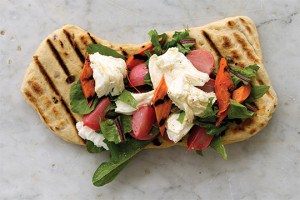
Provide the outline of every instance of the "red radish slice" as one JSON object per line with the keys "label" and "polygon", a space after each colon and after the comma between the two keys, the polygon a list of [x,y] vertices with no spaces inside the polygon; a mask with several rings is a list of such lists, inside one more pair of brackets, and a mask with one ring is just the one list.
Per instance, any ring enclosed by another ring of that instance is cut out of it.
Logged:
{"label": "red radish slice", "polygon": [[144,63],[144,61],[139,59],[134,59],[134,56],[132,56],[126,61],[127,69],[131,70],[136,66],[139,64]]}
{"label": "red radish slice", "polygon": [[105,119],[105,114],[106,116],[105,110],[111,103],[108,97],[104,97],[106,98],[101,99],[97,106],[92,112],[88,114],[83,116],[83,123],[84,125],[89,127],[94,130],[99,130],[100,128],[100,124],[99,126],[100,119],[103,120]]}
{"label": "red radish slice", "polygon": [[140,107],[136,112],[134,112],[132,119],[132,128],[133,132],[130,133],[132,137],[133,137],[138,140],[149,140],[157,136],[158,135],[148,135],[153,125],[156,121],[154,108],[153,110],[152,106],[142,106],[144,107]]}
{"label": "red radish slice", "polygon": [[206,92],[214,92],[214,90],[215,80],[213,79],[211,79],[202,86],[198,87],[200,89]]}
{"label": "red radish slice", "polygon": [[188,150],[202,150],[208,147],[213,137],[214,136],[207,135],[206,133],[206,129],[202,127],[196,126],[195,126],[190,130],[189,135],[187,142]]}
{"label": "red radish slice", "polygon": [[214,58],[212,54],[209,51],[205,50],[192,50],[186,57],[189,59],[196,69],[197,69],[202,72],[206,73],[210,75],[212,72],[214,68]]}
{"label": "red radish slice", "polygon": [[133,86],[138,86],[145,85],[144,79],[149,70],[146,67],[146,63],[142,63],[134,67],[131,71],[129,75],[130,83]]}

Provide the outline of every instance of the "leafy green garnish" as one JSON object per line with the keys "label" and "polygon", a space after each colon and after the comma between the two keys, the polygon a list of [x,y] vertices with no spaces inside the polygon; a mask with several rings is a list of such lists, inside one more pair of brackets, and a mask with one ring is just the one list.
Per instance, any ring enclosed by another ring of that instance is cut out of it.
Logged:
{"label": "leafy green garnish", "polygon": [[148,71],[144,78],[144,82],[148,85],[150,85],[152,88],[153,86],[150,75],[149,71]]}
{"label": "leafy green garnish", "polygon": [[201,115],[201,120],[204,121],[211,122],[215,122],[217,121],[217,117],[216,115],[218,111],[218,109],[213,109],[213,101],[214,97],[210,97],[212,98],[209,98],[209,103],[207,105],[206,109],[204,111],[202,117]]}
{"label": "leafy green garnish", "polygon": [[115,57],[116,58],[120,58],[124,60],[125,60],[125,57],[124,56],[120,54],[116,51],[110,48],[100,44],[90,44],[86,49],[89,54],[93,54],[97,52],[102,55]]}
{"label": "leafy green garnish", "polygon": [[126,165],[130,160],[132,158],[141,151],[151,142],[149,141],[144,141],[132,139],[129,139],[129,140],[123,143],[121,143],[117,145],[111,142],[107,142],[107,144],[111,154],[111,158],[110,161],[102,163],[95,172],[93,178],[93,184],[96,186],[102,186],[112,181],[120,172]]}
{"label": "leafy green garnish", "polygon": [[182,113],[181,111],[178,117],[177,120],[178,121],[182,124],[184,120],[185,116],[185,112],[183,111]]}
{"label": "leafy green garnish", "polygon": [[147,134],[150,135],[155,135],[159,133],[159,128],[155,126],[152,126],[152,127],[149,133]]}
{"label": "leafy green garnish", "polygon": [[71,87],[70,94],[70,102],[71,110],[76,113],[81,114],[87,114],[94,110],[97,105],[99,101],[98,97],[95,98],[93,103],[91,107],[88,106],[88,102],[85,97],[83,93],[82,88],[80,81],[76,82],[78,83],[74,83]]}
{"label": "leafy green garnish", "polygon": [[185,44],[180,44],[180,41],[185,40],[190,40],[193,38],[189,37],[189,31],[187,28],[185,31],[181,32],[176,31],[173,35],[171,40],[167,40],[167,35],[164,33],[160,35],[158,34],[156,30],[153,30],[149,31],[148,35],[150,36],[151,40],[151,41],[154,46],[153,50],[155,54],[160,55],[166,52],[169,48],[173,47],[177,47],[180,53],[186,54],[190,52],[195,43],[194,42]]}
{"label": "leafy green garnish", "polygon": [[105,109],[104,113],[106,113],[105,117],[106,116],[108,118],[114,118],[118,116],[119,114],[115,112],[116,105],[115,102],[111,101],[111,104]]}
{"label": "leafy green garnish", "polygon": [[88,140],[87,140],[86,144],[86,148],[89,153],[99,153],[103,151],[104,151],[106,150],[102,147],[97,147],[92,141]]}
{"label": "leafy green garnish", "polygon": [[245,106],[239,103],[234,100],[230,100],[230,106],[228,112],[228,118],[231,119],[239,118],[242,119],[252,117],[254,114],[254,112],[249,111]]}
{"label": "leafy green garnish", "polygon": [[109,119],[104,120],[106,121],[101,121],[100,123],[101,131],[105,139],[110,142],[113,142],[117,144],[121,142],[121,139],[116,125],[114,121],[115,120]]}
{"label": "leafy green garnish", "polygon": [[224,160],[227,160],[227,154],[224,146],[222,142],[222,140],[220,136],[216,137],[214,137],[210,144],[210,148],[211,147],[215,150],[221,155]]}
{"label": "leafy green garnish", "polygon": [[252,102],[256,99],[260,98],[268,91],[270,87],[265,85],[258,86],[254,85],[252,85],[252,88],[249,96],[246,101],[247,102]]}
{"label": "leafy green garnish", "polygon": [[[238,74],[250,80],[254,77],[255,77],[258,70],[259,70],[259,66],[255,64],[247,66],[243,69],[240,69],[232,67],[231,66],[230,70],[237,74]],[[248,83],[244,81],[235,75],[231,73],[231,77],[236,88],[240,82],[243,82],[246,86]]]}
{"label": "leafy green garnish", "polygon": [[118,100],[119,100],[129,105],[134,108],[138,107],[137,106],[137,102],[136,100],[128,90],[123,90],[123,92],[121,94],[118,98]]}
{"label": "leafy green garnish", "polygon": [[126,115],[120,115],[119,118],[119,122],[120,120],[121,127],[123,134],[124,134],[128,133],[132,131],[132,116]]}
{"label": "leafy green garnish", "polygon": [[196,152],[195,150],[196,154],[201,155],[199,156],[204,156],[202,150],[196,150]]}
{"label": "leafy green garnish", "polygon": [[217,136],[221,134],[223,131],[227,130],[229,126],[228,125],[224,125],[216,126],[215,125],[210,123],[206,123],[199,121],[196,119],[195,121],[194,119],[194,124],[198,126],[202,127],[206,129],[206,134],[213,136]]}

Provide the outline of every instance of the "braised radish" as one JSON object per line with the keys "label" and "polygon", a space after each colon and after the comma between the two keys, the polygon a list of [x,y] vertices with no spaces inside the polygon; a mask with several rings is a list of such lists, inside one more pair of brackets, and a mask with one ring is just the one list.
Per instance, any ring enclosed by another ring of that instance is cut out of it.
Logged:
{"label": "braised radish", "polygon": [[212,72],[214,68],[214,58],[212,54],[209,51],[205,50],[193,50],[189,53],[188,53],[186,57],[189,59],[196,69],[197,69],[202,72],[206,73],[210,75]]}
{"label": "braised radish", "polygon": [[146,68],[146,64],[144,63],[142,63],[134,67],[131,71],[129,75],[130,83],[133,86],[138,86],[145,85],[144,79],[149,70]]}
{"label": "braised radish", "polygon": [[138,110],[134,112],[132,119],[132,130],[131,136],[138,140],[149,140],[155,137],[157,136],[155,135],[148,135],[150,132],[153,124],[156,122],[155,113],[154,108],[153,110],[152,106],[143,106],[138,109]]}
{"label": "braised radish", "polygon": [[89,127],[94,130],[99,130],[100,128],[100,123],[99,125],[100,119],[103,120],[105,119],[105,111],[106,109],[111,103],[108,97],[104,97],[106,98],[101,99],[97,106],[96,107],[92,112],[88,114],[83,116],[83,123],[84,125]]}
{"label": "braised radish", "polygon": [[195,126],[190,130],[189,135],[187,142],[188,150],[202,150],[208,147],[213,137],[207,134],[206,133],[206,129],[202,127],[196,126]]}

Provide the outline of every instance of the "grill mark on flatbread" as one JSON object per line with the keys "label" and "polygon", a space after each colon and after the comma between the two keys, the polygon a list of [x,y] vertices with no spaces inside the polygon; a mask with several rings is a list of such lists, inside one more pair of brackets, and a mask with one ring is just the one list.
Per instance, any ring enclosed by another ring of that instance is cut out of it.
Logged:
{"label": "grill mark on flatbread", "polygon": [[83,46],[88,46],[90,44],[85,36],[87,35],[81,35],[80,37],[80,41],[85,45]]}
{"label": "grill mark on flatbread", "polygon": [[97,42],[93,36],[91,36],[91,35],[88,31],[87,33],[91,40],[93,44],[97,44]]}
{"label": "grill mark on flatbread", "polygon": [[255,55],[253,55],[250,49],[249,49],[247,44],[245,40],[238,34],[234,32],[233,35],[238,43],[240,44],[242,48],[246,53],[247,58],[251,60],[252,62],[257,63],[259,62]]}
{"label": "grill mark on flatbread", "polygon": [[207,32],[203,30],[202,32],[204,37],[207,41],[210,46],[214,51],[215,53],[218,57],[219,58],[223,57],[222,56],[216,45],[215,45],[210,36]]}
{"label": "grill mark on flatbread", "polygon": [[70,76],[70,73],[66,65],[62,59],[59,53],[55,47],[54,46],[50,39],[47,39],[47,43],[55,58],[56,59],[63,70],[68,77]]}
{"label": "grill mark on flatbread", "polygon": [[29,90],[25,90],[24,93],[26,96],[34,106],[40,114],[44,121],[47,123],[47,119],[46,118],[43,114],[42,110],[39,108],[39,104],[37,102],[36,98],[31,93]]}
{"label": "grill mark on flatbread", "polygon": [[39,70],[50,87],[56,95],[60,97],[60,100],[64,108],[64,109],[71,119],[73,123],[73,128],[76,129],[75,126],[77,122],[75,118],[67,105],[62,95],[61,95],[51,79],[47,73],[44,67],[41,63],[38,58],[38,56],[34,56],[33,60],[38,67]]}
{"label": "grill mark on flatbread", "polygon": [[251,36],[252,33],[252,30],[248,25],[246,21],[242,18],[239,18],[243,25]]}
{"label": "grill mark on flatbread", "polygon": [[74,51],[75,51],[78,57],[82,63],[83,64],[85,60],[85,59],[83,55],[79,49],[77,43],[76,44],[75,40],[73,40],[69,32],[64,29],[63,30],[63,31]]}

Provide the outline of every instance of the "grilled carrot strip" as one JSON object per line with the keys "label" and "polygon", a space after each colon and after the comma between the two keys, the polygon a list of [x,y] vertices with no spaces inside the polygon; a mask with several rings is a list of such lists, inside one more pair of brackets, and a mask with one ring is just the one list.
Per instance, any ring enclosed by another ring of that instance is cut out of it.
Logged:
{"label": "grilled carrot strip", "polygon": [[95,81],[93,77],[93,71],[90,65],[89,55],[87,53],[85,60],[84,66],[82,71],[80,75],[80,80],[82,87],[82,88],[84,95],[88,102],[88,105],[90,108],[93,103],[95,95]]}
{"label": "grilled carrot strip", "polygon": [[142,48],[134,53],[133,55],[129,56],[127,60],[126,61],[127,68],[130,70],[137,65],[144,62],[146,61],[136,58],[137,55],[139,55],[143,57],[147,56],[146,55],[144,52],[148,50],[149,51],[151,51],[154,47],[152,43],[151,43],[147,45],[146,45]]}
{"label": "grilled carrot strip", "polygon": [[249,83],[248,85],[244,85],[233,91],[232,98],[234,100],[238,102],[238,103],[242,103],[243,102],[247,99],[250,94],[251,91],[251,87]]}
{"label": "grilled carrot strip", "polygon": [[172,105],[172,101],[169,98],[167,94],[168,88],[165,81],[164,75],[163,75],[161,80],[154,92],[154,95],[152,100],[154,107],[156,115],[157,123],[158,121],[159,128],[161,135],[164,135],[167,118],[168,118],[171,110]]}
{"label": "grilled carrot strip", "polygon": [[216,94],[219,111],[217,115],[218,117],[218,121],[216,122],[216,126],[219,126],[223,119],[226,117],[230,102],[230,94],[229,89],[233,89],[234,85],[230,75],[228,71],[226,70],[227,66],[227,62],[225,58],[222,58],[220,61],[218,72],[216,76],[215,85],[215,92]]}

